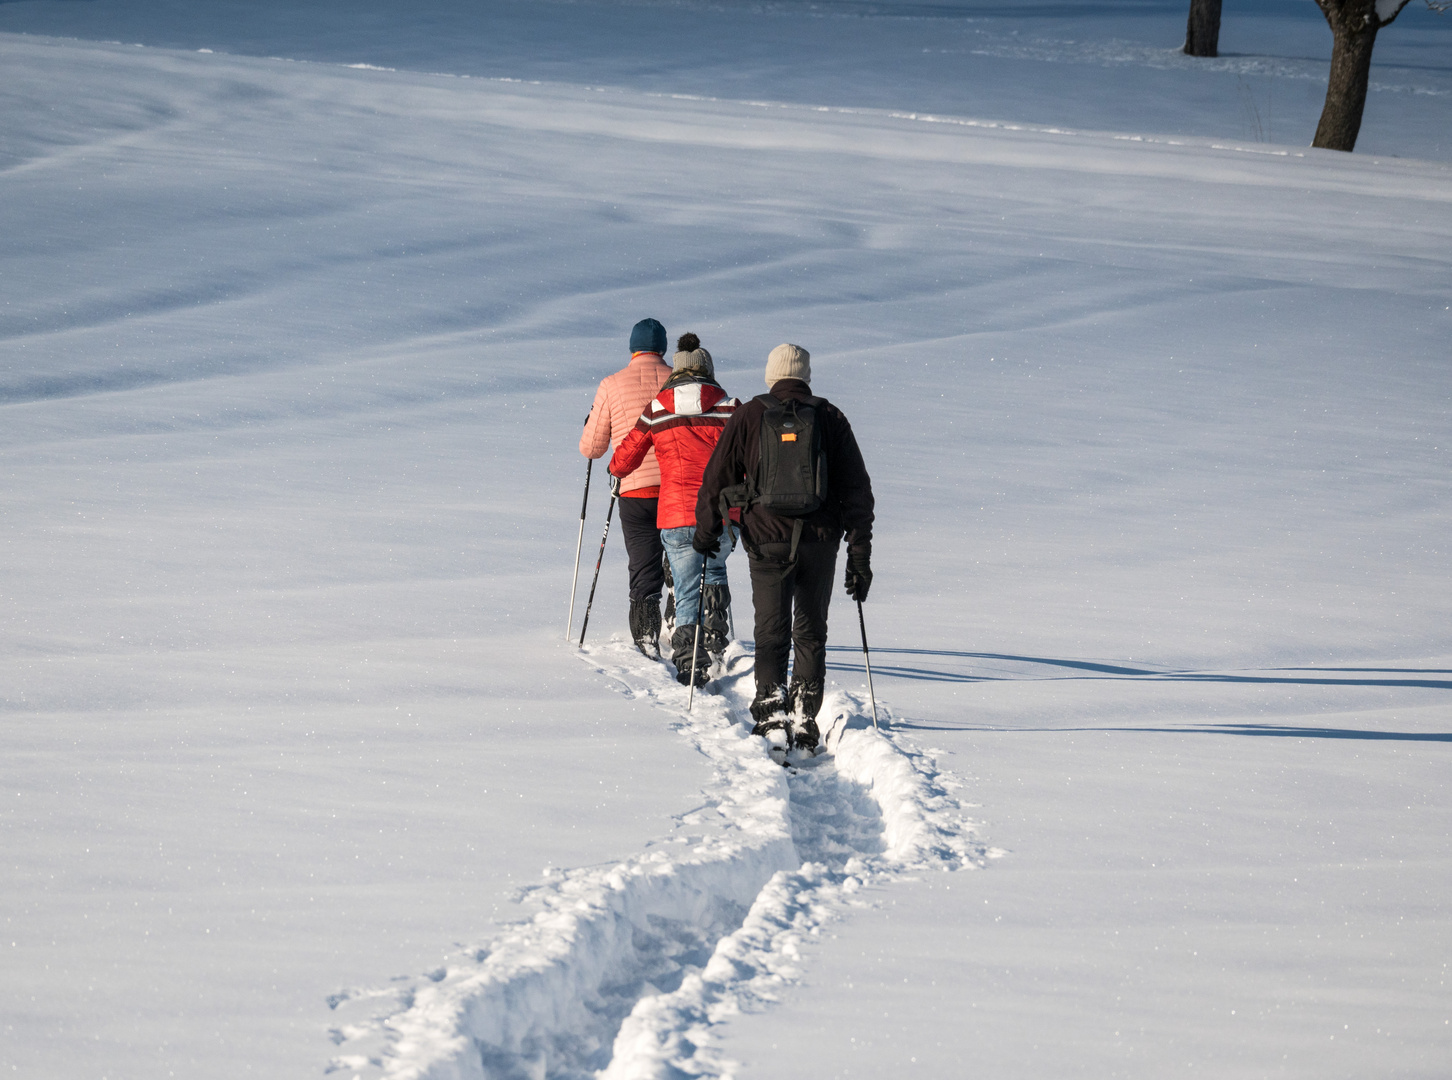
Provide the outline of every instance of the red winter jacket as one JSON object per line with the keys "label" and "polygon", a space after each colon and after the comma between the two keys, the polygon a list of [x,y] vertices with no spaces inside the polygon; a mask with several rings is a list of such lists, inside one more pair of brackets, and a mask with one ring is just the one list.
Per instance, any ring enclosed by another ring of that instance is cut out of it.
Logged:
{"label": "red winter jacket", "polygon": [[617,447],[608,468],[614,476],[625,477],[636,469],[653,446],[661,475],[657,527],[663,529],[696,525],[696,496],[707,464],[726,424],[740,403],[714,382],[695,375],[673,376],[649,405],[632,430]]}

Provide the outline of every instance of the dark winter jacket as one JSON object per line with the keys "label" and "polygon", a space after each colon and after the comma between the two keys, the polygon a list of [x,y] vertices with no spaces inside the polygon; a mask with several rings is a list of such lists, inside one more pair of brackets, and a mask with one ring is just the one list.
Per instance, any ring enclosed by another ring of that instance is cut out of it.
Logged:
{"label": "dark winter jacket", "polygon": [[739,402],[710,379],[688,373],[675,373],[642,413],[635,427],[616,448],[608,470],[615,476],[626,477],[639,467],[652,447],[659,466],[660,480],[657,528],[666,529],[694,525],[697,493],[705,466]]}
{"label": "dark winter jacket", "polygon": [[[827,468],[828,493],[823,507],[803,518],[802,542],[838,543],[845,531],[849,552],[870,554],[874,503],[870,479],[850,425],[843,412],[824,400],[816,411]],[[696,536],[703,540],[715,537],[722,531],[719,503],[721,491],[757,474],[761,456],[761,425],[767,406],[754,398],[739,406],[726,426],[705,470],[696,505]],[[754,505],[747,510],[742,523],[749,552],[754,545],[791,541],[794,521]],[[777,381],[769,393],[781,401],[805,401],[812,397],[809,386],[798,379]]]}

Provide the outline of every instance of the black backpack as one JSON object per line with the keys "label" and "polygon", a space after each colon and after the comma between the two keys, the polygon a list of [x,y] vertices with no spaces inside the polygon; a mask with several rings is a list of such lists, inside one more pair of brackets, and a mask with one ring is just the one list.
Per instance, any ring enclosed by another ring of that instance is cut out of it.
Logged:
{"label": "black backpack", "polygon": [[761,452],[753,502],[778,515],[797,518],[812,514],[824,504],[827,492],[827,468],[821,445],[821,430],[817,420],[817,408],[824,400],[814,397],[805,402],[790,400],[784,402],[769,394],[756,398],[767,406],[761,424]]}
{"label": "black backpack", "polygon": [[828,489],[827,467],[817,413],[824,399],[814,397],[804,401],[788,400],[784,402],[769,393],[754,399],[766,405],[760,429],[761,453],[756,476],[747,478],[742,483],[723,490],[721,497],[723,520],[730,508],[744,509],[758,505],[780,516],[799,519],[794,522],[791,555],[794,559],[802,524],[800,519],[820,509],[826,501]]}

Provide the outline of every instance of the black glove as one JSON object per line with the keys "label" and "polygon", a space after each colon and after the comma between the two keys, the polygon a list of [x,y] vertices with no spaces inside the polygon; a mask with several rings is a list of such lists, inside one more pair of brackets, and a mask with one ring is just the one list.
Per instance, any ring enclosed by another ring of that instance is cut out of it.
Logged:
{"label": "black glove", "polygon": [[870,556],[865,553],[848,553],[844,585],[847,593],[854,601],[861,602],[867,598],[873,576],[870,566]]}
{"label": "black glove", "polygon": [[612,473],[609,476],[609,488],[610,492],[613,497],[619,497],[621,493],[621,489],[622,479]]}
{"label": "black glove", "polygon": [[699,534],[695,534],[692,543],[693,550],[704,556],[715,556],[719,554],[720,548],[720,537],[708,537],[704,538]]}

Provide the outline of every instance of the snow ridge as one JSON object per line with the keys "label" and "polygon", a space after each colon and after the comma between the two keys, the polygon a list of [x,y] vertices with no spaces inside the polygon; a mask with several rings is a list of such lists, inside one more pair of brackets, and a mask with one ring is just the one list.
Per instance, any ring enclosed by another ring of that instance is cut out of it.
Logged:
{"label": "snow ridge", "polygon": [[552,872],[526,898],[538,911],[487,946],[464,950],[442,968],[386,990],[349,990],[331,999],[342,1021],[332,1034],[343,1049],[327,1070],[392,1080],[484,1080],[730,1076],[734,1066],[714,1048],[710,1028],[733,1015],[767,1007],[801,974],[802,945],[861,899],[863,887],[884,885],[914,872],[978,867],[995,854],[976,839],[948,778],[924,755],[888,732],[872,731],[859,696],[834,689],[822,707],[831,754],[786,771],[768,759],[762,740],[749,736],[750,655],[733,642],[714,687],[721,693],[699,694],[692,714],[685,714],[686,694],[662,665],[646,660],[627,644],[612,640],[581,655],[620,692],[657,703],[715,766],[701,806],[680,818],[675,835],[618,864]]}

